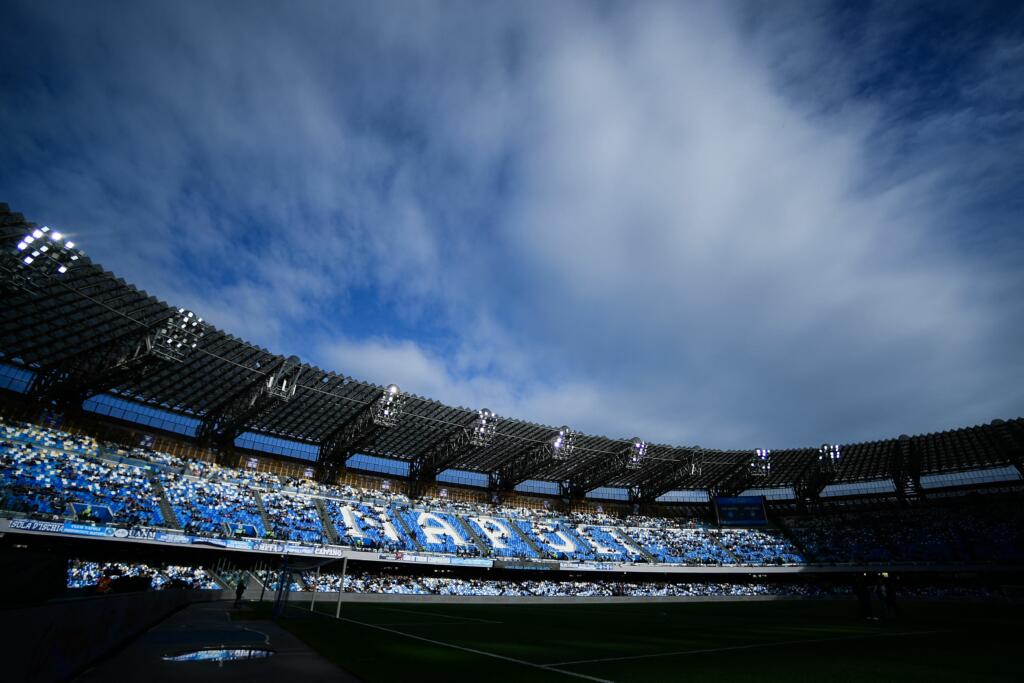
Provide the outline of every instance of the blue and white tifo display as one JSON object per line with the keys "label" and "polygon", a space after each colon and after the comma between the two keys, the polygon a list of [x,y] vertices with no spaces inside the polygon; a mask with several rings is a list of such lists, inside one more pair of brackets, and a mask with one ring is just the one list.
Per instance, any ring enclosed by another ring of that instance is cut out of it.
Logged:
{"label": "blue and white tifo display", "polygon": [[260,552],[340,557],[351,550],[365,550],[405,561],[490,566],[496,561],[558,562],[603,568],[628,564],[718,566],[804,564],[804,558],[786,537],[776,530],[716,529],[695,521],[646,517],[615,518],[604,514],[563,514],[549,510],[431,499],[411,500],[401,493],[311,482],[180,458],[139,446],[129,450],[39,425],[0,423],[0,531],[59,534],[152,543],[197,545]]}
{"label": "blue and white tifo display", "polygon": [[[396,491],[317,483],[179,458],[147,447],[126,448],[42,426],[0,422],[0,533],[48,534],[117,542],[206,547],[233,551],[484,567],[617,571],[697,572],[706,567],[772,567],[782,565],[914,562],[1024,565],[1024,513],[1016,499],[962,500],[959,505],[932,505],[900,509],[896,516],[888,509],[841,510],[826,514],[784,513],[784,532],[765,525],[763,498],[719,499],[714,506],[721,522],[717,528],[697,519],[639,516],[614,517],[601,513],[557,513],[540,505],[536,508],[424,498],[413,500]],[[796,571],[783,565],[777,571]]]}

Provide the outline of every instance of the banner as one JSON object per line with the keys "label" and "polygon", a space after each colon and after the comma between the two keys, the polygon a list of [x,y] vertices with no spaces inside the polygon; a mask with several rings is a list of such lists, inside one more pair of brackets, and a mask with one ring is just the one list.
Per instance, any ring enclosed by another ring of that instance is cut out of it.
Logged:
{"label": "banner", "polygon": [[493,561],[491,560],[475,558],[461,558],[455,557],[453,558],[449,558],[449,564],[453,565],[464,566],[489,567],[493,567]]}
{"label": "banner", "polygon": [[[38,532],[132,541],[145,541],[177,545],[189,545],[277,554],[340,558],[353,549],[334,546],[317,546],[286,542],[243,539],[229,539],[189,535],[181,532],[135,527],[129,528],[101,525],[97,526],[70,521],[47,521],[19,518],[0,520],[0,528],[13,531]],[[491,559],[475,558],[464,558],[440,555],[429,555],[399,551],[392,553],[377,553],[378,559],[431,564],[482,567],[492,567],[495,563]]]}
{"label": "banner", "polygon": [[341,557],[344,553],[342,548],[326,546],[316,546],[312,548],[313,554],[318,556]]}
{"label": "banner", "polygon": [[561,562],[558,568],[563,571],[568,570],[615,571],[619,569],[619,565],[608,563],[594,563],[572,562]]}
{"label": "banner", "polygon": [[156,533],[155,540],[159,542],[177,544],[189,544],[191,541],[191,537],[178,533],[160,531]]}
{"label": "banner", "polygon": [[88,536],[111,537],[114,535],[114,529],[106,526],[95,526],[72,522],[64,522],[62,531],[67,534]]}
{"label": "banner", "polygon": [[62,533],[64,526],[64,522],[58,522],[40,521],[20,518],[10,520],[9,525],[9,529],[14,529],[28,531],[56,533]]}
{"label": "banner", "polygon": [[500,569],[531,570],[555,570],[560,568],[559,562],[550,561],[543,561],[533,562],[518,560],[499,560],[493,560],[493,566]]}

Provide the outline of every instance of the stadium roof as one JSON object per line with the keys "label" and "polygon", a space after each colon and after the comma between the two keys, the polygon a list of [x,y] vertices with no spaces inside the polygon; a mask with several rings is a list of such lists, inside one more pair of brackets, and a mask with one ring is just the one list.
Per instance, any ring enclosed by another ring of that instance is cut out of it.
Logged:
{"label": "stadium roof", "polygon": [[[203,421],[201,432],[232,439],[244,430],[315,445],[336,444],[371,455],[419,463],[431,478],[446,467],[502,475],[507,485],[531,479],[556,481],[577,495],[601,486],[631,488],[636,499],[651,500],[673,489],[709,489],[732,494],[748,488],[793,486],[811,494],[829,482],[914,477],[926,472],[1013,464],[1020,468],[1024,437],[1024,421],[1018,420],[940,434],[841,447],[842,458],[831,472],[822,467],[818,447],[774,452],[770,469],[758,471],[751,462],[752,451],[725,451],[651,443],[638,468],[631,468],[625,458],[632,441],[579,434],[573,452],[563,459],[546,455],[560,429],[501,416],[491,443],[481,447],[452,436],[472,428],[478,417],[477,409],[447,406],[426,397],[407,395],[399,422],[390,428],[368,428],[360,418],[370,412],[385,388],[284,357],[209,326],[194,351],[178,363],[159,359],[149,352],[153,334],[180,310],[112,275],[82,254],[66,272],[50,277],[30,277],[14,255],[18,241],[37,227],[0,203],[0,247],[4,252],[4,306],[0,308],[0,360],[32,369],[40,379],[33,390],[39,399],[78,398],[103,392]],[[288,400],[269,400],[269,382],[286,374],[294,386]]]}

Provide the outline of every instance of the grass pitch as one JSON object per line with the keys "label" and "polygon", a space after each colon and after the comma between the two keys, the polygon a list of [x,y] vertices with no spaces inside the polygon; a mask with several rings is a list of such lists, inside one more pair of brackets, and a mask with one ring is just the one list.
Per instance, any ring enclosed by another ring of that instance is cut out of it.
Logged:
{"label": "grass pitch", "polygon": [[[409,681],[615,681],[827,681],[1020,681],[1024,675],[1021,652],[1022,617],[1018,608],[1010,605],[903,603],[900,618],[889,622],[867,622],[857,619],[855,602],[807,601],[709,603],[652,603],[641,604],[537,605],[343,604],[341,621],[315,616],[304,616],[294,608],[283,625],[329,659],[367,683]],[[317,605],[333,617],[334,605]]]}

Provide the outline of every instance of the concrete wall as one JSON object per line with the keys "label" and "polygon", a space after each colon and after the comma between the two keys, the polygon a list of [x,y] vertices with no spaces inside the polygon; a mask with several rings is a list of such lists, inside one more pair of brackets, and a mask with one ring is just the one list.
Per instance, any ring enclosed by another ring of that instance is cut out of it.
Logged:
{"label": "concrete wall", "polygon": [[117,594],[62,600],[32,607],[1,611],[0,659],[3,663],[3,681],[42,683],[67,680],[93,662],[114,650],[184,605],[219,598],[222,591],[165,590],[148,592]]}

